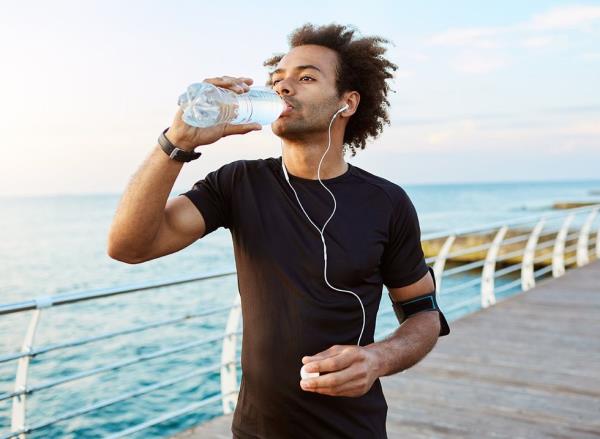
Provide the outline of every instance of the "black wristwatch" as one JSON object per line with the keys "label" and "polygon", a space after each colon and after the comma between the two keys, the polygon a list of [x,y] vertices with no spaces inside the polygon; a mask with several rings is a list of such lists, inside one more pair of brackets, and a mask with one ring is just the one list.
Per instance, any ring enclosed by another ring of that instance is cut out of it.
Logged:
{"label": "black wristwatch", "polygon": [[201,156],[201,152],[190,151],[186,151],[179,148],[172,144],[165,135],[169,128],[166,128],[161,134],[158,139],[158,143],[159,143],[162,149],[169,157],[171,159],[182,162],[188,162],[196,159]]}

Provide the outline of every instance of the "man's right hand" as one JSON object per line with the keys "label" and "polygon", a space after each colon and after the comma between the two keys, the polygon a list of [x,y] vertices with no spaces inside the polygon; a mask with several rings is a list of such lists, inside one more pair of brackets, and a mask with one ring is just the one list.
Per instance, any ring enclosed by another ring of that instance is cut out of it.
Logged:
{"label": "man's right hand", "polygon": [[[224,137],[234,134],[245,134],[249,132],[262,129],[261,125],[257,123],[236,125],[223,123],[204,128],[199,128],[188,125],[182,119],[183,112],[180,108],[177,112],[171,126],[165,134],[169,141],[177,147],[187,151],[191,151],[198,146],[211,144]],[[219,87],[231,90],[239,94],[246,93],[253,82],[252,78],[223,76],[222,77],[208,78],[203,81]]]}

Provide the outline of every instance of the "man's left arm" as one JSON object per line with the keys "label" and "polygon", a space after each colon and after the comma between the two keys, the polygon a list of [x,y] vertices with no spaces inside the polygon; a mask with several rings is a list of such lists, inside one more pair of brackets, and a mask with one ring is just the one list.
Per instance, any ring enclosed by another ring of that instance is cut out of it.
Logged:
{"label": "man's left arm", "polygon": [[[391,375],[407,369],[416,364],[430,352],[436,344],[440,331],[440,320],[438,311],[428,311],[418,313],[411,317],[406,319],[398,329],[386,339],[365,347],[374,351],[377,358],[379,376]],[[435,291],[435,283],[429,271],[423,278],[413,284],[399,288],[388,288],[390,295],[394,302],[404,302],[416,297]]]}
{"label": "man's left arm", "polygon": [[[395,332],[384,340],[365,346],[347,345],[336,345],[316,355],[304,357],[302,361],[307,372],[320,372],[320,377],[304,379],[300,383],[303,390],[336,396],[361,396],[369,390],[376,379],[382,376],[391,375],[409,368],[416,364],[433,349],[440,333],[440,319],[438,311],[424,311],[407,318]],[[435,291],[434,281],[429,271],[423,278],[413,284],[399,288],[388,288],[391,298],[396,302],[403,302]]]}

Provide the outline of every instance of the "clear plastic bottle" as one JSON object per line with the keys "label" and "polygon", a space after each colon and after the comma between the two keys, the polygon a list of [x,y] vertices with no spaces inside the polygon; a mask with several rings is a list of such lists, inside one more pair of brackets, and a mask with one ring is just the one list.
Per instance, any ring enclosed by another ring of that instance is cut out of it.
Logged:
{"label": "clear plastic bottle", "polygon": [[275,121],[287,106],[274,90],[268,87],[251,87],[247,93],[239,94],[227,89],[221,88],[209,83],[203,82],[191,84],[179,98],[178,103],[183,111],[182,120],[189,125],[202,128],[225,122],[232,124],[258,123],[265,126]]}

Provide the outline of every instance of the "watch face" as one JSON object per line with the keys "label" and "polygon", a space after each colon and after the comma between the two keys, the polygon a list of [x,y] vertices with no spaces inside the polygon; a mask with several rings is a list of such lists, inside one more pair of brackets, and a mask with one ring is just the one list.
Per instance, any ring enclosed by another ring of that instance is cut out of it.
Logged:
{"label": "watch face", "polygon": [[202,153],[194,152],[190,152],[182,150],[178,148],[175,148],[171,156],[173,159],[184,162],[188,162],[192,160],[197,159],[201,154]]}
{"label": "watch face", "polygon": [[189,159],[186,153],[182,150],[178,148],[175,148],[172,154],[172,158],[178,161],[180,161],[184,162],[189,161]]}

